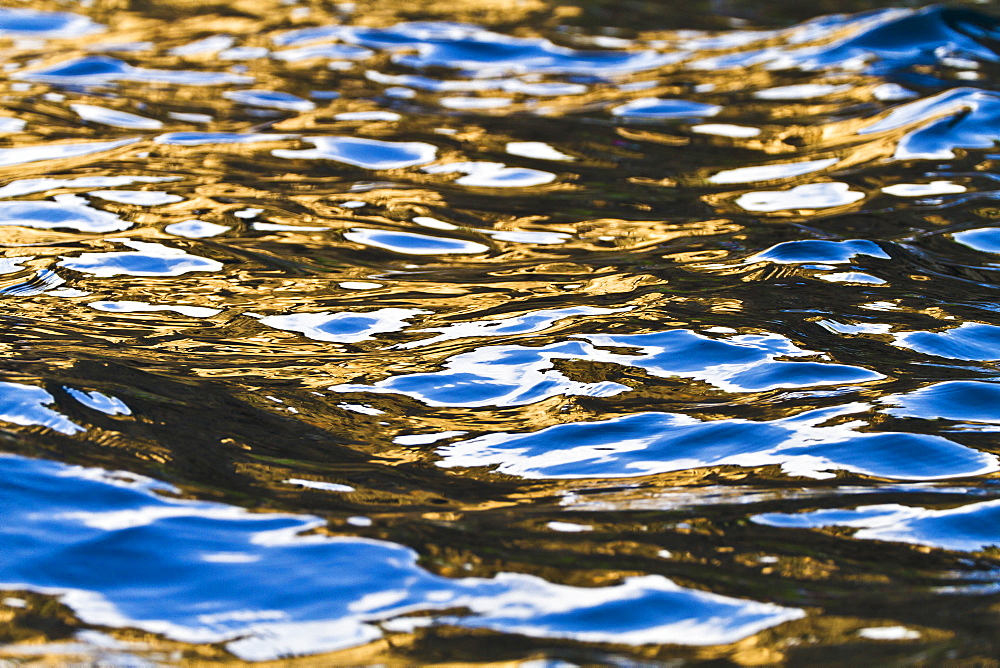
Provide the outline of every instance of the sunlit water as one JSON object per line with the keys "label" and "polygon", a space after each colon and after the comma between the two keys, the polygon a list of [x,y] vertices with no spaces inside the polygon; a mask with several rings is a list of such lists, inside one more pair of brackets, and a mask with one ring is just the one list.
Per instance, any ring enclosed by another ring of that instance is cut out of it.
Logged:
{"label": "sunlit water", "polygon": [[0,9],[0,215],[3,372],[0,385],[0,656],[150,665],[322,655],[328,664],[510,661],[549,666],[722,660],[737,664],[973,661],[1000,655],[1000,239],[996,142],[1000,139],[1000,22],[976,11],[931,7],[821,16],[796,25],[707,31],[652,24],[602,32],[511,8],[505,23],[435,9],[419,20],[349,5],[176,6],[169,12],[101,3]]}

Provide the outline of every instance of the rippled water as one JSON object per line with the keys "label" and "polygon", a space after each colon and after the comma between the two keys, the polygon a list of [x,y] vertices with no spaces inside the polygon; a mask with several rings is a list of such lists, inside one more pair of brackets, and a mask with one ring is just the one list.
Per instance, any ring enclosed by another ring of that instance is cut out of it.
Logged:
{"label": "rippled water", "polygon": [[983,661],[1000,656],[1000,316],[1000,176],[1000,22],[977,8],[883,8],[844,3],[845,14],[781,15],[726,2],[680,8],[581,3],[368,4],[117,2],[0,8],[0,210],[3,373],[0,382],[0,655],[12,660],[141,665],[301,658],[327,665],[512,662],[529,666],[727,664],[940,664]]}

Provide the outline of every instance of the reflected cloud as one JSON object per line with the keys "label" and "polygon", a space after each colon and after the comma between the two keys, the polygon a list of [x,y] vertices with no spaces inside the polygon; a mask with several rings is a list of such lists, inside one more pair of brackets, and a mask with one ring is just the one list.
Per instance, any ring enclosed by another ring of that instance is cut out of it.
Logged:
{"label": "reflected cloud", "polygon": [[620,584],[592,587],[562,586],[525,573],[501,573],[492,578],[448,579],[421,569],[414,551],[388,541],[306,534],[324,523],[315,516],[251,512],[222,504],[162,497],[153,492],[164,485],[142,477],[122,478],[97,470],[2,455],[0,504],[6,519],[0,530],[6,548],[0,552],[3,587],[56,595],[89,625],[136,628],[185,642],[222,643],[243,661],[273,660],[297,654],[327,652],[364,644],[383,636],[378,623],[420,612],[428,624],[443,624],[545,638],[632,644],[707,645],[732,642],[778,624],[805,616],[801,610],[684,588],[659,575],[624,578]]}
{"label": "reflected cloud", "polygon": [[729,124],[710,123],[708,124],[696,124],[691,126],[690,130],[695,133],[737,138],[748,138],[757,136],[761,134],[761,128]]}
{"label": "reflected cloud", "polygon": [[195,239],[202,238],[208,238],[217,236],[231,229],[229,226],[225,226],[203,221],[193,219],[167,225],[163,230],[172,235]]}
{"label": "reflected cloud", "polygon": [[919,197],[961,193],[966,192],[967,188],[959,184],[954,183],[950,181],[939,180],[923,184],[906,184],[906,183],[883,187],[882,192],[900,197]]}
{"label": "reflected cloud", "polygon": [[975,88],[957,88],[895,108],[881,120],[860,130],[859,135],[879,133],[917,125],[899,140],[893,157],[900,160],[909,159],[949,159],[955,157],[955,148],[992,148],[1000,138],[1000,132],[996,130],[1000,112],[1000,95],[994,92]]}
{"label": "reflected cloud", "polygon": [[131,410],[126,404],[116,397],[110,396],[97,391],[83,391],[68,387],[63,387],[64,391],[84,406],[112,416],[119,415],[123,415],[127,416],[132,414]]}
{"label": "reflected cloud", "polygon": [[576,95],[587,92],[588,88],[585,84],[555,81],[540,82],[527,79],[532,77],[512,78],[438,79],[420,75],[391,75],[369,69],[365,74],[367,79],[381,84],[401,86],[411,89],[435,92],[446,92],[501,91],[541,97],[549,96]]}
{"label": "reflected cloud", "polygon": [[486,162],[457,162],[430,166],[422,168],[424,172],[434,174],[442,174],[461,173],[466,174],[453,182],[458,185],[478,187],[528,187],[547,184],[555,180],[556,175],[552,173],[533,169],[507,167],[504,163]]}
{"label": "reflected cloud", "polygon": [[279,50],[272,53],[272,57],[288,62],[295,62],[319,58],[335,60],[363,60],[373,55],[373,51],[364,47],[342,44],[317,44],[299,48]]}
{"label": "reflected cloud", "polygon": [[158,244],[121,239],[120,243],[135,250],[128,252],[83,253],[75,257],[63,257],[59,265],[67,268],[101,277],[109,277],[121,275],[140,276],[177,276],[192,272],[213,272],[221,270],[224,265],[217,261],[189,254],[184,251]]}
{"label": "reflected cloud", "polygon": [[712,116],[717,114],[722,110],[720,106],[677,99],[641,98],[616,107],[611,110],[612,115],[628,119],[647,120],[675,119]]}
{"label": "reflected cloud", "polygon": [[278,149],[271,152],[277,157],[292,159],[318,159],[331,160],[369,169],[376,170],[398,169],[430,163],[436,158],[437,148],[433,145],[421,142],[392,142],[356,137],[332,136],[302,138],[315,145],[314,149],[294,150]]}
{"label": "reflected cloud", "polygon": [[981,228],[954,233],[952,236],[955,241],[961,244],[978,251],[990,253],[1000,253],[1000,228],[991,227],[989,228]]}
{"label": "reflected cloud", "polygon": [[680,60],[679,55],[648,51],[580,51],[558,46],[546,39],[510,37],[468,24],[425,21],[399,24],[385,28],[370,28],[346,25],[332,25],[300,29],[278,35],[272,40],[280,46],[296,46],[325,41],[340,41],[369,48],[397,52],[392,58],[396,63],[414,68],[443,67],[467,71],[516,74],[533,73],[569,74],[605,76],[647,70]]}
{"label": "reflected cloud", "polygon": [[92,302],[88,304],[91,308],[101,311],[114,313],[159,312],[167,311],[174,312],[191,317],[199,318],[210,317],[220,313],[221,309],[194,306],[172,305],[156,305],[138,301],[102,301]]}
{"label": "reflected cloud", "polygon": [[392,122],[402,120],[402,115],[392,112],[378,110],[370,111],[346,112],[334,115],[334,119],[341,121],[381,121]]}
{"label": "reflected cloud", "polygon": [[439,99],[439,104],[447,109],[464,110],[480,110],[501,108],[508,106],[514,102],[511,98],[491,97],[480,97],[450,96]]}
{"label": "reflected cloud", "polygon": [[43,68],[12,73],[11,77],[19,80],[62,85],[104,85],[123,81],[128,82],[161,83],[197,86],[211,86],[223,84],[235,84],[252,83],[253,77],[223,72],[203,72],[195,71],[150,69],[132,66],[120,60],[106,56],[87,56],[62,62]]}
{"label": "reflected cloud", "polygon": [[881,402],[890,406],[885,412],[892,415],[925,419],[944,418],[942,419],[993,423],[997,424],[1000,431],[1000,384],[991,382],[954,380],[936,383],[908,393],[892,395],[882,398]]}
{"label": "reflected cloud", "polygon": [[17,148],[0,148],[0,167],[52,160],[71,158],[100,153],[139,142],[140,138],[130,138],[120,140],[100,142],[54,143],[21,146]]}
{"label": "reflected cloud", "polygon": [[113,127],[132,129],[159,129],[164,125],[161,121],[121,111],[95,105],[81,104],[73,104],[69,107],[83,120]]}
{"label": "reflected cloud", "polygon": [[[707,70],[737,69],[756,65],[772,70],[795,69],[810,71],[833,69],[855,70],[875,75],[885,75],[919,66],[939,65],[952,54],[959,53],[978,60],[996,62],[999,56],[989,47],[990,36],[998,31],[996,19],[965,9],[930,6],[919,10],[901,9],[885,9],[854,15],[834,15],[818,18],[794,30],[807,30],[791,40],[789,47],[771,47],[760,49],[743,49],[735,53],[701,59],[692,63],[692,67]],[[834,31],[848,31],[848,36],[823,44],[811,46],[795,46]]]}
{"label": "reflected cloud", "polygon": [[355,228],[343,234],[346,240],[365,245],[380,248],[407,255],[470,254],[478,254],[488,252],[490,248],[483,244],[465,240],[423,235],[414,233],[389,231],[364,228]]}
{"label": "reflected cloud", "polygon": [[508,142],[505,147],[506,152],[512,155],[544,160],[563,161],[573,161],[575,158],[562,152],[543,142]]}
{"label": "reflected cloud", "polygon": [[640,354],[615,356],[618,364],[641,368],[659,377],[685,377],[704,381],[729,392],[765,391],[784,387],[804,387],[867,382],[884,378],[882,374],[864,368],[827,362],[786,361],[782,358],[812,355],[778,334],[759,334],[737,335],[724,338],[712,338],[687,330],[679,330],[633,335],[589,335],[582,337],[599,346],[637,348]]}
{"label": "reflected cloud", "polygon": [[894,345],[921,353],[938,357],[970,361],[985,361],[1000,360],[1000,326],[970,322],[966,322],[956,327],[939,332],[919,331],[894,334]]}
{"label": "reflected cloud", "polygon": [[606,397],[629,391],[630,387],[612,382],[584,383],[573,381],[552,368],[552,361],[558,359],[601,359],[602,355],[586,343],[573,341],[534,348],[522,346],[490,346],[449,358],[441,372],[404,375],[386,379],[372,385],[342,384],[328,388],[336,392],[367,392],[404,394],[431,406],[477,407],[490,406],[516,406],[530,404],[554,396],[571,396],[576,395]]}
{"label": "reflected cloud", "polygon": [[8,198],[49,191],[58,188],[79,188],[112,187],[142,183],[161,183],[181,180],[181,177],[172,176],[164,177],[140,176],[123,176],[96,176],[65,179],[57,178],[45,178],[14,180],[0,188],[0,198]]}
{"label": "reflected cloud", "polygon": [[84,429],[53,409],[48,407],[55,401],[53,396],[41,387],[16,383],[0,382],[0,421],[25,426],[42,426],[67,435],[84,431]]}
{"label": "reflected cloud", "polygon": [[337,483],[333,483],[301,479],[289,479],[284,481],[286,484],[290,484],[317,490],[335,492],[342,492],[347,493],[356,491],[354,487],[347,485]]}
{"label": "reflected cloud", "polygon": [[168,50],[171,55],[186,57],[193,56],[209,55],[217,53],[222,50],[229,48],[235,44],[235,39],[230,35],[215,35],[198,40]]}
{"label": "reflected cloud", "polygon": [[721,171],[709,177],[708,182],[715,184],[734,184],[790,178],[812,173],[831,167],[839,162],[838,157],[818,160],[747,167]]}
{"label": "reflected cloud", "polygon": [[643,413],[602,421],[559,425],[530,434],[496,433],[438,448],[441,468],[494,466],[497,473],[533,479],[559,478],[564,479],[634,477],[715,466],[759,467],[778,464],[786,474],[816,478],[832,478],[837,470],[903,480],[929,480],[982,475],[1000,470],[1000,459],[937,436],[889,432],[869,433],[855,430],[867,423],[859,421],[823,426],[831,418],[865,410],[865,404],[851,404],[833,409],[819,409],[788,418],[765,422],[730,419],[704,421],[674,413]]}
{"label": "reflected cloud", "polygon": [[[721,389],[734,392],[763,391],[784,387],[804,387],[866,382],[883,378],[881,374],[863,368],[830,363],[782,361],[776,357],[810,355],[779,335],[743,335],[724,340],[712,339],[687,330],[634,335],[582,335],[587,341],[565,341],[538,347],[513,345],[487,346],[448,358],[442,371],[390,377],[370,385],[348,384],[332,386],[331,390],[339,392],[368,392],[405,394],[432,406],[512,406],[530,404],[550,397],[577,395],[607,397],[630,391],[630,387],[614,382],[579,383],[552,368],[553,360],[575,359],[637,367],[659,377],[685,377],[707,382]],[[594,346],[638,348],[638,353],[633,355],[608,352]],[[515,329],[527,323],[511,323]]]}
{"label": "reflected cloud", "polygon": [[394,347],[402,349],[420,347],[462,338],[481,337],[492,337],[533,333],[546,330],[556,323],[571,317],[580,316],[603,315],[631,311],[632,307],[615,308],[611,309],[584,306],[559,309],[541,310],[518,316],[474,322],[461,322],[442,327],[413,330],[418,333],[429,332],[440,332],[436,337],[400,344]]}
{"label": "reflected cloud", "polygon": [[155,143],[186,146],[210,145],[215,144],[238,144],[271,142],[295,138],[299,135],[285,134],[241,133],[211,132],[177,132],[160,135],[154,139]]}
{"label": "reflected cloud", "polygon": [[745,263],[764,261],[780,264],[814,263],[831,264],[840,264],[849,263],[859,256],[864,256],[882,259],[892,259],[878,244],[868,240],[858,239],[839,241],[817,240],[810,239],[780,243],[762,252],[746,258]]}
{"label": "reflected cloud", "polygon": [[767,100],[808,100],[822,97],[851,90],[852,86],[848,85],[818,84],[813,83],[809,84],[800,84],[764,89],[753,93],[755,98]]}
{"label": "reflected cloud", "polygon": [[11,225],[44,229],[71,229],[76,231],[96,233],[122,231],[131,227],[132,223],[114,214],[90,207],[84,199],[75,195],[64,194],[55,196],[54,201],[14,201],[0,202],[0,225],[5,226]]}
{"label": "reflected cloud", "polygon": [[836,182],[825,182],[797,186],[784,191],[763,191],[747,193],[736,199],[736,204],[747,211],[771,213],[779,211],[819,209],[843,206],[864,199],[865,194],[850,189],[849,184]]}
{"label": "reflected cloud", "polygon": [[185,199],[181,196],[161,191],[126,191],[122,190],[112,191],[105,190],[103,191],[88,191],[89,195],[108,201],[139,206],[156,206],[180,202]]}
{"label": "reflected cloud", "polygon": [[104,31],[106,26],[93,22],[90,18],[75,13],[42,11],[25,8],[4,7],[0,12],[0,36],[9,37],[40,38],[59,38],[64,39],[80,37]]}
{"label": "reflected cloud", "polygon": [[21,119],[10,117],[0,116],[0,134],[15,134],[23,131],[27,125],[27,122]]}
{"label": "reflected cloud", "polygon": [[261,317],[260,323],[280,330],[299,332],[308,338],[315,340],[342,343],[354,343],[372,338],[379,333],[399,331],[406,326],[406,321],[418,315],[432,313],[426,310],[414,309],[385,308],[362,313],[346,312],[335,313],[323,312]]}
{"label": "reflected cloud", "polygon": [[265,90],[238,90],[223,92],[223,97],[239,104],[264,108],[304,112],[313,110],[317,106],[313,102],[284,92]]}
{"label": "reflected cloud", "polygon": [[953,509],[939,510],[893,504],[862,506],[851,510],[845,509],[820,510],[796,514],[774,513],[761,514],[750,518],[754,523],[783,528],[824,528],[836,526],[857,529],[852,537],[859,540],[874,540],[905,543],[959,551],[973,552],[1000,545],[995,529],[1000,519],[1000,500],[968,504]]}

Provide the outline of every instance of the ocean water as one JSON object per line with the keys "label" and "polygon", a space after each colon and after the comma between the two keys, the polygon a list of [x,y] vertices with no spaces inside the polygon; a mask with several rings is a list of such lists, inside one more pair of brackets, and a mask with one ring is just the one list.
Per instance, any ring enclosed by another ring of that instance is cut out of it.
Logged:
{"label": "ocean water", "polygon": [[368,3],[98,0],[0,7],[0,349],[0,662],[4,665],[204,665],[283,661],[282,665],[983,665],[1000,655],[1000,27],[994,4],[750,3],[469,2]]}

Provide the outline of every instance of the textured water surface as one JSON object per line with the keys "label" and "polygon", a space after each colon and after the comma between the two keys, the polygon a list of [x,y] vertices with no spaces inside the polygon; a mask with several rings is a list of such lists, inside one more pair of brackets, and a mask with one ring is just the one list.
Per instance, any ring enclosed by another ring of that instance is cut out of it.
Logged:
{"label": "textured water surface", "polygon": [[685,11],[657,3],[517,3],[127,2],[97,1],[0,8],[0,318],[0,658],[21,662],[163,665],[285,660],[327,664],[722,665],[976,665],[1000,655],[1000,206],[1000,24],[989,2],[950,7],[693,3]]}

